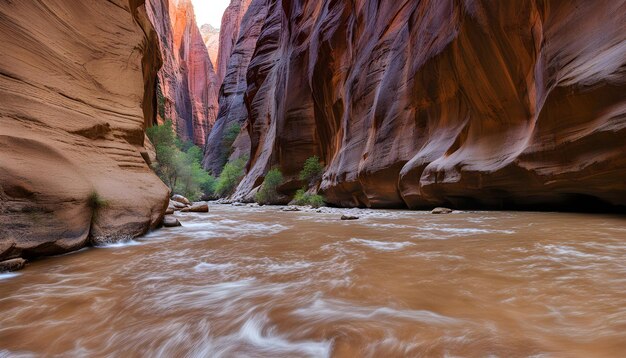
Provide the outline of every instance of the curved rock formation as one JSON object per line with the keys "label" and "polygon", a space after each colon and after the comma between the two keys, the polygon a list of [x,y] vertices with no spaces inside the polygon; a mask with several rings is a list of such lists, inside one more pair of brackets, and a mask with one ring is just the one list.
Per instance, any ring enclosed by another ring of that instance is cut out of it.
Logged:
{"label": "curved rock formation", "polygon": [[99,242],[139,236],[160,223],[168,201],[168,189],[151,171],[144,159],[150,157],[144,146],[144,128],[154,121],[156,72],[161,64],[156,35],[147,17],[142,1],[132,0],[103,1],[42,0],[36,1],[0,1],[0,261],[11,258],[58,254],[81,248],[91,241]]}
{"label": "curved rock formation", "polygon": [[196,145],[203,147],[217,114],[217,95],[219,86],[208,51],[196,22],[193,6],[190,0],[148,0],[147,5],[149,17],[155,25],[160,42],[160,46],[164,64],[159,74],[159,122],[170,118],[175,126],[178,136],[186,140],[192,140]]}
{"label": "curved rock formation", "polygon": [[[267,15],[267,0],[253,0],[246,6],[250,9],[240,21],[239,35],[235,47],[229,50],[228,41],[223,51],[230,51],[231,55],[228,59],[228,65],[220,93],[219,100],[219,112],[214,126],[206,143],[205,156],[203,163],[204,167],[215,175],[219,175],[228,157],[230,148],[225,148],[223,141],[225,133],[233,124],[244,128],[248,115],[244,101],[244,96],[247,88],[246,75],[250,61],[254,52],[258,38]],[[248,153],[250,149],[250,140],[247,131],[242,131],[235,144],[237,149],[233,154],[237,157],[244,153]],[[223,28],[231,28],[231,16],[224,16]]]}
{"label": "curved rock formation", "polygon": [[[242,198],[252,192],[272,166],[279,166],[289,180],[286,191],[298,187],[297,174],[307,157],[318,154],[327,167],[321,187],[329,202],[340,206],[397,207],[532,207],[550,205],[565,207],[579,204],[626,205],[626,21],[625,0],[521,1],[474,0],[470,1],[266,0],[268,8],[247,72],[245,102],[225,107],[238,118],[245,112],[251,143],[249,172],[235,195]],[[239,71],[234,71],[223,83],[238,82]]]}

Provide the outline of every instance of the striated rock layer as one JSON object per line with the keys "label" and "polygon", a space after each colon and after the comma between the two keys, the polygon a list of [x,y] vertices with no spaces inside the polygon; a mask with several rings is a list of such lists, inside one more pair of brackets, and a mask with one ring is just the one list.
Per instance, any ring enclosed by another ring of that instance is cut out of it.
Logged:
{"label": "striated rock layer", "polygon": [[[297,174],[307,157],[318,155],[327,167],[321,187],[329,203],[346,206],[429,208],[438,205],[461,207],[534,207],[582,205],[626,205],[626,0],[603,0],[453,1],[371,0],[260,0],[266,10],[260,31],[241,36],[237,43],[248,40],[245,51],[253,52],[246,74],[244,101],[228,101],[219,117],[245,117],[251,142],[249,172],[237,190],[237,197],[247,197],[261,182],[265,173],[273,166],[279,166],[290,182],[282,189],[289,191],[298,187]],[[236,92],[244,87],[240,69],[229,72],[223,82]],[[254,27],[257,9],[241,24],[242,29]]]}
{"label": "striated rock layer", "polygon": [[[225,148],[223,141],[226,132],[234,125],[244,128],[248,115],[244,100],[244,96],[247,88],[246,75],[250,61],[255,50],[257,41],[266,18],[268,9],[266,0],[254,0],[250,3],[243,4],[249,9],[242,18],[234,21],[241,24],[238,31],[238,38],[233,48],[229,47],[230,43],[227,41],[222,50],[230,53],[226,70],[219,97],[219,112],[214,126],[207,141],[205,151],[206,155],[203,162],[204,168],[216,175],[220,174],[221,170],[229,156],[229,148]],[[236,142],[237,150],[232,154],[237,157],[250,151],[250,139],[247,131],[241,131],[240,135]],[[227,13],[223,19],[222,28],[231,28],[233,19]],[[234,8],[238,0],[233,0],[229,9]]]}
{"label": "striated rock layer", "polygon": [[156,35],[147,17],[142,1],[131,0],[101,1],[42,0],[36,1],[0,1],[0,261],[11,258],[58,254],[78,249],[89,243],[130,238],[141,235],[161,222],[168,200],[168,189],[152,172],[146,162],[150,156],[144,145],[144,128],[154,121],[156,72],[161,64]]}
{"label": "striated rock layer", "polygon": [[148,0],[147,4],[148,14],[157,31],[164,64],[159,73],[159,123],[169,118],[174,123],[178,136],[186,140],[192,140],[196,145],[203,147],[217,114],[217,96],[219,85],[202,35],[196,23],[193,6],[190,0]]}

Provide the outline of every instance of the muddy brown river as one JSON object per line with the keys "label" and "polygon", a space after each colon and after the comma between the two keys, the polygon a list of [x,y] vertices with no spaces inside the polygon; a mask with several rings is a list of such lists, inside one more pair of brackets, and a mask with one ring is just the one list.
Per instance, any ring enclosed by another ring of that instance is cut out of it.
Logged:
{"label": "muddy brown river", "polygon": [[[547,357],[626,357],[626,219],[621,216],[553,213],[467,212],[438,216],[423,212],[326,209],[322,212],[282,212],[276,207],[255,208],[211,205],[211,213],[178,215],[184,227],[160,230],[134,241],[33,262],[20,273],[0,275],[0,357],[60,356],[93,357]],[[359,221],[339,221],[343,212],[359,215]]]}

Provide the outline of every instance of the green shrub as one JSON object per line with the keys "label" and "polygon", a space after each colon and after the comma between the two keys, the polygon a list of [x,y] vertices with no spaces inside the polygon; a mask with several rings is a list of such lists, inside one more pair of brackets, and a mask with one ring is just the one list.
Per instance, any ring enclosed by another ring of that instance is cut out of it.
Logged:
{"label": "green shrub", "polygon": [[321,195],[306,193],[305,189],[301,189],[296,192],[294,199],[295,205],[305,206],[309,205],[315,208],[318,208],[326,205],[324,199]]}
{"label": "green shrub", "polygon": [[204,194],[210,196],[214,195],[215,182],[215,178],[211,177],[201,166],[201,162],[203,158],[203,154],[201,149],[190,142],[183,142],[176,137],[171,120],[167,120],[163,125],[155,126],[147,129],[147,135],[155,147],[157,159],[157,163],[153,164],[153,168],[157,174],[172,192],[181,194],[194,201]]}
{"label": "green shrub", "polygon": [[319,157],[315,156],[309,158],[305,161],[303,169],[300,173],[300,180],[304,181],[310,186],[314,185],[316,182],[320,180],[323,173],[323,167],[319,160]]}
{"label": "green shrub", "polygon": [[88,205],[92,210],[96,211],[100,209],[104,208],[108,206],[108,202],[102,197],[100,195],[97,191],[93,190],[90,194],[87,201]]}
{"label": "green shrub", "polygon": [[270,204],[275,203],[279,200],[280,196],[277,190],[278,186],[282,184],[284,179],[282,173],[278,168],[274,168],[268,172],[264,179],[263,183],[260,189],[256,195],[256,201],[261,204]]}
{"label": "green shrub", "polygon": [[234,161],[226,164],[223,169],[220,176],[217,180],[215,188],[215,194],[220,197],[226,197],[232,194],[243,177],[244,175],[244,171],[248,158],[244,156],[245,157],[241,157]]}

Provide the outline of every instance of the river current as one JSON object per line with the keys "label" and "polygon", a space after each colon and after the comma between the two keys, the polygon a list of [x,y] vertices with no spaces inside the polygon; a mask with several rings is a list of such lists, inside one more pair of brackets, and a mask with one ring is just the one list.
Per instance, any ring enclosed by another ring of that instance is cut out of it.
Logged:
{"label": "river current", "polygon": [[[462,212],[444,216],[415,211],[358,210],[325,209],[283,213],[279,207],[239,207],[212,204],[210,214],[177,214],[184,227],[160,230],[133,241],[36,261],[17,273],[0,275],[0,357],[62,356],[167,357],[626,357],[626,219],[621,216],[556,213],[492,212]],[[342,212],[360,216],[359,221],[340,221]]]}

